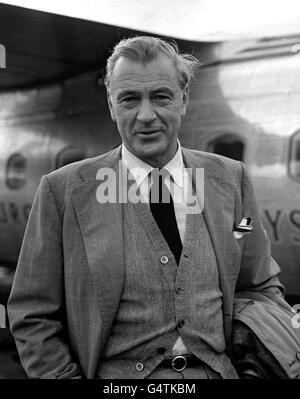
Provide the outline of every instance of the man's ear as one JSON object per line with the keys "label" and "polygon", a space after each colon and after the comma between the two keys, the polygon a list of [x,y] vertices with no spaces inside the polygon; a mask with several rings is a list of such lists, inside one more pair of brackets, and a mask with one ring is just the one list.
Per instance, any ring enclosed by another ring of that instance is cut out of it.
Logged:
{"label": "man's ear", "polygon": [[111,96],[108,90],[107,91],[107,100],[110,112],[111,117],[114,122],[116,122],[115,114],[114,111],[112,103]]}
{"label": "man's ear", "polygon": [[182,98],[181,115],[184,116],[186,112],[189,101],[189,87],[187,84],[183,90],[182,96]]}

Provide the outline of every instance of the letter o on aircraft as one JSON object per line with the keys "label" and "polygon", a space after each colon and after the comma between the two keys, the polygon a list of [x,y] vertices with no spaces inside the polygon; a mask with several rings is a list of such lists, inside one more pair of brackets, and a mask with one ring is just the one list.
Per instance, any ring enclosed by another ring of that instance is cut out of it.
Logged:
{"label": "letter o on aircraft", "polygon": [[26,180],[26,172],[27,162],[25,157],[20,153],[13,153],[9,158],[7,162],[6,169],[6,184],[8,188],[15,190],[22,188],[25,184]]}

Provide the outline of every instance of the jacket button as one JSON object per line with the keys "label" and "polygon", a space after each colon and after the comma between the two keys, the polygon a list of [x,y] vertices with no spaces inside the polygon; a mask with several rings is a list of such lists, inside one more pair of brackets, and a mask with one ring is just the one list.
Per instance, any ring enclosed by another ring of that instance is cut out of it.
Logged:
{"label": "jacket button", "polygon": [[176,286],[175,290],[176,294],[180,294],[183,290],[184,292],[184,288],[180,286]]}
{"label": "jacket button", "polygon": [[163,264],[167,264],[169,260],[167,256],[163,256],[160,258],[160,262]]}
{"label": "jacket button", "polygon": [[136,364],[136,370],[140,372],[144,369],[144,367],[143,363],[140,362]]}
{"label": "jacket button", "polygon": [[157,349],[157,353],[160,354],[164,354],[166,351],[167,350],[163,347],[161,347]]}

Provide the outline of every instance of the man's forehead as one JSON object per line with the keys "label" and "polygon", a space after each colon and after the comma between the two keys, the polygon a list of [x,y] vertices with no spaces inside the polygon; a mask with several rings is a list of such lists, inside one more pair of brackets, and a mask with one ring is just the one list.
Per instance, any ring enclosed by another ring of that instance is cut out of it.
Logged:
{"label": "man's forehead", "polygon": [[113,70],[111,82],[112,86],[116,85],[137,84],[160,84],[158,83],[165,84],[178,85],[179,83],[177,72],[172,60],[168,56],[161,55],[150,61],[143,62],[143,61],[132,60],[121,56],[117,61]]}
{"label": "man's forehead", "polygon": [[169,75],[161,74],[146,74],[128,73],[126,74],[121,74],[113,78],[111,84],[112,88],[126,89],[127,87],[146,88],[153,88],[153,89],[166,86],[172,88],[179,87],[179,83],[177,77],[170,77]]}

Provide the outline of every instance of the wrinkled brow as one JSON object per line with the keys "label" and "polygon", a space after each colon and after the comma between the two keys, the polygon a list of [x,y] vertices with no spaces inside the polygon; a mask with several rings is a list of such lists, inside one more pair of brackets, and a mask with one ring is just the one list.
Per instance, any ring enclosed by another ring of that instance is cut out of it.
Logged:
{"label": "wrinkled brow", "polygon": [[[159,88],[151,89],[149,91],[150,95],[151,95],[159,93],[165,93],[171,96],[173,96],[175,92],[168,87],[157,87]],[[119,93],[118,94],[117,98],[120,98],[129,95],[139,96],[141,93],[141,91],[137,90],[128,89],[124,89]]]}

